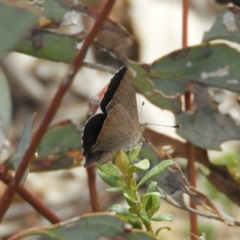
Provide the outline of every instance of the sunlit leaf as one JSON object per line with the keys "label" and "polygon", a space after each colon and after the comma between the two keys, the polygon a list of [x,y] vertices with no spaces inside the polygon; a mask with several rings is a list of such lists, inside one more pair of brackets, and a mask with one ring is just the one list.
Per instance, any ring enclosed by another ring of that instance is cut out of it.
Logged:
{"label": "sunlit leaf", "polygon": [[99,169],[98,168],[98,173],[100,177],[101,177],[104,182],[105,182],[110,186],[114,188],[114,187],[118,188],[122,188],[121,189],[123,188],[119,185],[119,183],[121,180],[121,178],[116,176],[111,176],[103,172]]}
{"label": "sunlit leaf", "polygon": [[207,149],[220,150],[220,145],[224,142],[230,140],[240,140],[240,129],[236,122],[227,114],[221,114],[218,110],[216,105],[212,101],[206,88],[195,85],[192,91],[194,94],[194,103],[196,107],[195,111],[189,113],[187,112],[183,112],[176,115],[176,120],[179,124],[183,124],[181,128],[177,129],[177,133],[182,137],[197,146]]}
{"label": "sunlit leaf", "polygon": [[179,96],[175,96],[167,97],[168,96],[162,94],[160,89],[161,89],[159,85],[155,86],[153,84],[150,80],[148,70],[149,72],[149,67],[145,68],[139,64],[138,63],[129,61],[128,64],[134,71],[136,71],[137,76],[136,74],[134,81],[138,93],[139,93],[146,97],[150,102],[159,107],[162,109],[166,109],[171,111],[174,112],[178,112],[181,108],[180,102],[180,98]]}
{"label": "sunlit leaf", "polygon": [[173,216],[171,214],[167,213],[158,215],[152,217],[151,220],[156,221],[173,221]]}
{"label": "sunlit leaf", "polygon": [[119,169],[111,162],[111,161],[107,163],[102,165],[97,165],[97,168],[106,174],[110,176],[119,177],[122,175]]}
{"label": "sunlit leaf", "polygon": [[81,135],[74,124],[70,121],[66,121],[60,122],[50,127],[44,135],[37,149],[38,156],[33,162],[32,160],[30,167],[32,171],[47,171],[61,169],[68,169],[72,167],[79,166],[82,160],[82,156],[80,151],[81,147]]}
{"label": "sunlit leaf", "polygon": [[223,8],[222,10],[218,12],[217,16],[213,25],[209,31],[205,32],[203,39],[203,41],[208,41],[220,39],[232,41],[238,43],[240,43],[240,25],[239,14],[235,13],[229,9],[227,8]]}
{"label": "sunlit leaf", "polygon": [[154,177],[159,174],[167,167],[173,163],[173,161],[171,160],[165,160],[161,162],[145,174],[145,176],[143,176],[143,177],[139,182],[137,186],[138,188],[150,180]]}
{"label": "sunlit leaf", "polygon": [[240,91],[239,65],[240,57],[239,51],[225,44],[205,44],[203,45],[199,45],[175,51],[153,62],[148,73],[145,73],[153,83],[155,88],[168,95],[175,95],[184,93],[187,86],[194,82],[203,85],[216,87],[239,93]]}
{"label": "sunlit leaf", "polygon": [[146,170],[150,167],[150,164],[148,159],[144,159],[140,161],[139,162],[134,164],[135,167],[139,169]]}
{"label": "sunlit leaf", "polygon": [[[38,18],[38,16],[29,11],[26,10],[22,8],[12,6],[5,4],[2,2],[0,2],[0,27],[1,37],[0,52],[0,56],[15,46],[22,38],[26,36],[28,30],[32,27],[33,27],[36,22]],[[11,22],[11,30],[9,29],[9,25]]]}
{"label": "sunlit leaf", "polygon": [[125,231],[124,227],[127,222],[118,217],[105,214],[94,214],[89,215],[85,215],[80,218],[75,218],[62,223],[37,229],[25,231],[18,235],[18,240],[28,236],[37,236],[41,237],[46,240],[76,240],[97,239],[101,238],[106,239],[113,239],[117,236],[121,236],[121,239],[132,240],[151,240],[155,239],[145,232],[138,230],[133,229],[130,231]]}
{"label": "sunlit leaf", "polygon": [[33,126],[35,118],[35,115],[33,115],[29,117],[24,126],[20,140],[18,147],[10,161],[6,162],[6,165],[13,168],[15,170],[17,170],[20,164],[25,153],[28,148],[32,138]]}
{"label": "sunlit leaf", "polygon": [[148,187],[147,189],[147,193],[151,193],[155,191],[157,184],[157,182],[151,182]]}
{"label": "sunlit leaf", "polygon": [[0,94],[1,98],[0,105],[0,152],[1,152],[3,148],[7,146],[8,142],[7,137],[8,132],[11,121],[12,109],[12,105],[11,101],[10,90],[6,79],[4,74],[1,71],[0,74]]}

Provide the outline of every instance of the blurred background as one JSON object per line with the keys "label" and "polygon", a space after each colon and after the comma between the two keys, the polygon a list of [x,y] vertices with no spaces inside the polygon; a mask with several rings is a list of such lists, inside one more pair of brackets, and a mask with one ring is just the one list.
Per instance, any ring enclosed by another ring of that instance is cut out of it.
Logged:
{"label": "blurred background", "polygon": [[[1,154],[1,161],[7,159],[14,150],[18,144],[24,124],[28,118],[33,112],[37,112],[37,117],[35,125],[36,130],[62,78],[66,73],[68,65],[61,63],[56,63],[31,57],[17,53],[8,53],[1,59],[1,68],[6,76],[10,87],[13,107],[12,122],[9,135],[10,146]],[[129,58],[144,63],[149,63],[173,51],[181,48],[182,14],[182,0],[118,0],[110,16],[113,20],[122,25],[134,36],[135,40],[133,47],[129,50]],[[91,211],[86,175],[84,167],[79,167],[69,170],[40,173],[29,173],[25,186],[63,219],[68,219]],[[70,119],[81,128],[86,119],[89,99],[93,97],[106,86],[111,78],[112,74],[86,68],[82,68],[78,74],[71,88],[65,96],[54,122]],[[189,46],[201,43],[204,32],[210,29],[215,19],[217,12],[223,7],[213,0],[190,0],[189,24],[188,37]],[[37,213],[29,205],[16,195],[13,203],[0,226],[0,236],[6,237],[26,228],[43,225],[49,225],[49,223]],[[161,224],[171,226],[171,231],[163,231],[161,239],[172,239],[176,240],[189,239],[189,213],[178,209],[162,201],[160,212],[170,212],[174,217],[174,222]],[[199,225],[200,233],[206,233],[206,239],[221,240],[225,239],[240,240],[240,230],[236,227],[227,227],[224,223],[199,217]],[[209,196],[216,204],[220,208],[233,217],[238,218],[240,213],[240,209],[223,195],[213,188],[209,182],[199,173],[197,181],[197,188]],[[140,118],[140,122],[174,125],[174,119],[171,112],[161,110],[148,102],[142,96],[138,95],[139,107],[144,100],[145,104]],[[104,212],[114,203],[123,202],[122,198],[117,194],[104,192],[106,185],[98,178],[98,187],[101,206]],[[99,55],[90,49],[86,61],[93,62],[106,61],[114,70],[121,66],[119,62],[115,62],[106,55]],[[150,127],[156,130],[182,140],[176,133],[174,129],[159,127]],[[105,1],[87,0],[81,2],[95,9],[100,9]],[[221,146],[229,151],[234,151],[239,145],[235,143],[227,143]],[[224,112],[231,107],[231,99],[235,96],[230,93],[226,104],[222,106]],[[76,31],[76,29],[89,26],[89,23],[84,20],[75,28],[70,30]],[[210,151],[211,158],[221,158],[222,153]],[[6,185],[0,184],[0,196],[4,190]]]}

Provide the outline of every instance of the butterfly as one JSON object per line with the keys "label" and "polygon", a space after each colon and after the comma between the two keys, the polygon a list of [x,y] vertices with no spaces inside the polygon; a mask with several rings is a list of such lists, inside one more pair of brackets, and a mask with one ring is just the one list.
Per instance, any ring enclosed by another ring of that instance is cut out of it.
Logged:
{"label": "butterfly", "polygon": [[136,91],[134,83],[134,78],[130,70],[123,66],[119,70],[113,77],[100,103],[101,113],[94,115],[88,119],[84,126],[82,136],[82,141],[83,155],[86,160],[84,167],[89,167],[95,163],[102,164],[106,163],[112,160],[120,150],[125,151],[130,151],[140,144],[142,134],[145,128],[145,125],[139,123],[136,96]]}

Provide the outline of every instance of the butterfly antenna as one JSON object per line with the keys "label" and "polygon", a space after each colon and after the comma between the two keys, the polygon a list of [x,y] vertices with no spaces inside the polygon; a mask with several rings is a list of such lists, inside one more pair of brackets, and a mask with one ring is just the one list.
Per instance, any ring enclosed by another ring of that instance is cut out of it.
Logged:
{"label": "butterfly antenna", "polygon": [[179,128],[182,126],[180,125],[173,125],[173,126],[158,124],[150,123],[146,123],[146,125],[153,125],[166,127],[175,128]]}
{"label": "butterfly antenna", "polygon": [[[182,126],[180,125],[174,125],[172,126],[159,124],[151,123],[147,123],[144,125],[148,126],[146,125],[153,125],[166,127],[175,128],[179,128]],[[139,117],[140,120],[142,113],[145,102],[143,100],[141,107]]]}
{"label": "butterfly antenna", "polygon": [[141,118],[141,117],[143,109],[145,102],[143,100],[141,107],[139,117],[140,120]]}

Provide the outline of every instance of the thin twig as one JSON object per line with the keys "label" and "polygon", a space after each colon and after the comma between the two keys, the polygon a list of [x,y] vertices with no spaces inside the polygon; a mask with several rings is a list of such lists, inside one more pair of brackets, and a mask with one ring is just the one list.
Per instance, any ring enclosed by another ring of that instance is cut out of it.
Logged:
{"label": "thin twig", "polygon": [[[194,146],[190,143],[188,141],[186,150],[186,154],[188,161],[187,167],[188,175],[188,179],[191,185],[195,187],[196,185],[196,180],[195,163],[195,155]],[[182,47],[184,48],[188,47],[188,18],[189,4],[189,0],[183,0],[183,11],[182,32]],[[194,212],[190,212],[190,222],[191,228],[190,232],[192,233],[191,238],[191,240],[192,240],[196,239],[194,235],[197,235],[197,216]],[[188,111],[191,107],[191,92],[187,91],[184,95],[185,99],[185,111]],[[196,209],[196,205],[190,200],[190,205],[192,209]]]}
{"label": "thin twig", "polygon": [[96,184],[96,167],[94,166],[92,166],[88,168],[87,169],[88,183],[89,189],[91,200],[92,211],[95,212],[99,212],[100,210],[100,208],[99,204],[97,191]]}
{"label": "thin twig", "polygon": [[86,37],[83,43],[82,47],[77,55],[70,65],[70,66],[66,75],[63,79],[43,119],[39,127],[34,136],[28,149],[25,154],[21,163],[15,174],[14,178],[12,179],[0,200],[0,222],[10,205],[12,201],[13,197],[22,178],[25,172],[28,167],[30,162],[33,157],[37,147],[41,140],[44,134],[56,113],[63,97],[66,92],[70,86],[75,75],[81,66],[82,66],[83,60],[90,45],[93,41],[100,28],[104,22],[110,11],[112,7],[116,0],[108,0],[104,7],[102,11],[97,18],[93,27],[89,33]]}

